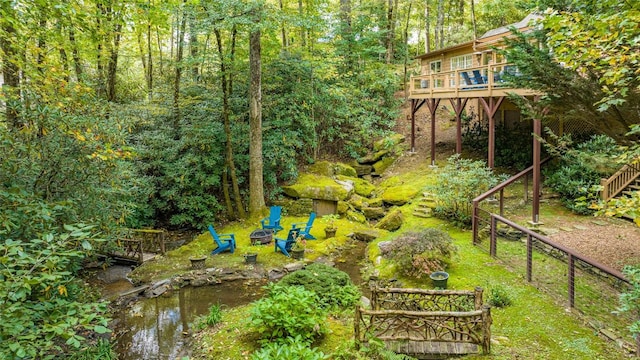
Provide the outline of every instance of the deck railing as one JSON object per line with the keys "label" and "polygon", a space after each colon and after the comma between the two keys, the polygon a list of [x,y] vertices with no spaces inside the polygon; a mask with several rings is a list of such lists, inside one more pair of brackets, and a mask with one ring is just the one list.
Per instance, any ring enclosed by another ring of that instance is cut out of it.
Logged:
{"label": "deck railing", "polygon": [[515,65],[507,63],[495,64],[443,72],[427,75],[420,75],[412,76],[410,82],[410,90],[412,94],[428,94],[458,92],[473,90],[480,90],[502,88],[509,88],[508,84],[505,80],[505,75],[517,76],[520,73]]}
{"label": "deck railing", "polygon": [[640,177],[640,157],[633,162],[624,166],[617,172],[607,179],[601,179],[601,183],[602,189],[600,195],[601,200],[605,203],[617,195],[633,182]]}

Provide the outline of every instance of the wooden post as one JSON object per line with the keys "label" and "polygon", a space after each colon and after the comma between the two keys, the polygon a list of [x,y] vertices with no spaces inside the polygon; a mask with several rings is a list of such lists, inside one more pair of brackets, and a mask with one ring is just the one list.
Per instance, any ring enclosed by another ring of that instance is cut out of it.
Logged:
{"label": "wooden post", "polygon": [[357,304],[355,308],[354,330],[354,339],[356,351],[360,349],[360,332],[359,325],[361,316],[359,304]]}
{"label": "wooden post", "polygon": [[412,127],[411,136],[411,151],[414,152],[415,150],[415,115],[416,113],[421,107],[425,102],[427,100],[420,100],[412,99],[411,102],[411,123]]}
{"label": "wooden post", "polygon": [[450,98],[449,100],[453,109],[454,109],[456,116],[456,154],[460,154],[462,150],[461,145],[462,138],[461,131],[461,115],[469,99],[467,98],[463,99],[459,98],[454,99]]}
{"label": "wooden post", "polygon": [[527,236],[527,258],[526,273],[527,281],[530,282],[532,281],[532,245],[533,239],[532,237],[529,233]]}
{"label": "wooden post", "polygon": [[574,309],[575,303],[575,266],[573,254],[568,253],[568,288],[569,306]]}
{"label": "wooden post", "polygon": [[534,124],[533,155],[533,194],[532,217],[532,224],[539,224],[540,193],[540,183],[541,179],[540,172],[540,145],[539,136],[541,136],[541,119],[533,119]]}
{"label": "wooden post", "polygon": [[477,244],[478,240],[478,221],[479,223],[478,214],[479,202],[474,200],[473,204],[472,215],[472,240],[474,245]]}
{"label": "wooden post", "polygon": [[493,214],[491,214],[490,223],[490,256],[494,257],[496,256],[497,248],[497,235],[496,237],[497,229],[497,221]]}
{"label": "wooden post", "polygon": [[427,106],[430,111],[431,119],[431,166],[435,166],[435,129],[436,113],[438,105],[439,105],[440,99],[426,99],[425,102]]}
{"label": "wooden post", "polygon": [[482,309],[483,336],[482,347],[484,354],[489,354],[491,350],[491,321],[492,323],[491,315],[490,306],[484,305]]}
{"label": "wooden post", "polygon": [[500,216],[504,216],[504,188],[501,188],[500,191],[500,195],[499,206]]}
{"label": "wooden post", "polygon": [[481,287],[475,287],[474,292],[474,309],[477,310],[481,310],[483,305],[483,288]]}
{"label": "wooden post", "polygon": [[505,97],[504,96],[500,97],[489,97],[489,101],[485,100],[485,98],[479,98],[480,102],[482,105],[489,118],[488,150],[488,167],[492,169],[494,168],[495,142],[495,115],[498,109],[503,101]]}

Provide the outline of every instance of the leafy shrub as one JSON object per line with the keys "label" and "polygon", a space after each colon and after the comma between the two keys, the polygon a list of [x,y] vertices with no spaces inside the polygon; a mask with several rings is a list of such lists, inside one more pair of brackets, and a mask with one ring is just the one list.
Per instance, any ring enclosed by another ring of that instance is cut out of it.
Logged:
{"label": "leafy shrub", "polygon": [[512,300],[509,295],[508,291],[504,287],[497,285],[490,289],[488,301],[489,305],[500,308],[508,306],[512,304]]}
{"label": "leafy shrub", "polygon": [[90,240],[92,235],[88,226],[65,226],[66,231],[62,233],[49,233],[28,242],[11,239],[7,239],[0,244],[0,317],[4,323],[0,330],[0,358],[7,359],[27,358],[50,359],[56,354],[74,352],[89,343],[86,334],[107,333],[107,320],[104,316],[106,309],[106,303],[84,303],[79,300],[86,301],[86,295],[76,283],[73,275],[80,266],[80,262],[92,247]]}
{"label": "leafy shrub", "polygon": [[301,270],[289,274],[282,278],[277,286],[301,286],[317,295],[321,306],[327,308],[331,307],[352,308],[359,300],[361,295],[359,290],[351,281],[348,274],[325,264],[318,263],[314,263]]}
{"label": "leafy shrub", "polygon": [[604,135],[592,136],[589,141],[574,146],[570,138],[555,138],[562,146],[553,146],[547,143],[546,147],[553,147],[551,152],[559,155],[559,162],[544,171],[545,179],[544,184],[559,194],[564,205],[575,213],[582,214],[591,214],[595,211],[589,205],[598,198],[598,187],[601,178],[606,177],[615,172],[618,166],[612,159],[619,155],[620,151],[614,140]]}
{"label": "leafy shrub", "polygon": [[311,341],[325,333],[326,329],[324,323],[326,313],[320,305],[318,297],[315,293],[307,290],[300,286],[276,286],[270,285],[268,296],[257,301],[253,305],[250,312],[251,324],[264,342],[291,337],[296,338],[300,337],[304,341]]}
{"label": "leafy shrub", "polygon": [[114,349],[112,345],[108,340],[104,339],[98,339],[96,344],[76,353],[69,355],[68,360],[117,360],[118,356]]}
{"label": "leafy shrub", "polygon": [[390,245],[388,255],[395,263],[399,271],[405,275],[420,278],[435,271],[445,270],[451,263],[452,257],[457,253],[457,249],[453,243],[453,239],[445,232],[441,230],[433,228],[429,228],[416,232],[408,232],[395,239]]}
{"label": "leafy shrub", "polygon": [[251,360],[319,360],[328,359],[329,357],[320,351],[310,347],[308,343],[298,336],[294,338],[288,337],[279,341],[266,343],[260,350],[251,355]]}
{"label": "leafy shrub", "polygon": [[388,349],[383,341],[377,338],[370,338],[366,344],[362,344],[359,351],[356,351],[352,340],[340,347],[337,351],[332,354],[332,359],[337,360],[413,360],[416,358],[403,354],[398,354]]}
{"label": "leafy shrub", "polygon": [[472,201],[476,196],[480,195],[499,183],[501,177],[494,175],[491,169],[487,168],[483,161],[475,161],[467,159],[463,159],[458,155],[454,155],[449,158],[446,165],[437,173],[435,185],[428,187],[428,190],[435,194],[436,206],[433,213],[440,218],[446,219],[463,226],[467,226],[471,224],[471,213]]}

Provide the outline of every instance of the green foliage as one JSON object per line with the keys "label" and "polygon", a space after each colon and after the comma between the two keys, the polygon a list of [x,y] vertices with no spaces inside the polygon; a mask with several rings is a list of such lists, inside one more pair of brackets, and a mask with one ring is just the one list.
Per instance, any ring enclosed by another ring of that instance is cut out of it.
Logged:
{"label": "green foliage", "polygon": [[317,294],[319,301],[319,305],[325,308],[335,307],[345,309],[351,309],[360,299],[361,295],[359,290],[351,281],[349,277],[346,273],[327,265],[319,263],[314,263],[301,270],[296,271],[285,276],[278,282],[277,286],[300,286],[307,290]]}
{"label": "green foliage", "polygon": [[436,216],[452,221],[462,226],[468,226],[471,222],[471,210],[472,200],[476,197],[487,191],[499,183],[501,177],[495,176],[491,169],[487,168],[483,161],[475,161],[468,159],[461,159],[458,154],[449,158],[446,165],[437,172],[435,185],[429,186],[428,190],[434,194],[436,198],[436,205],[434,212]]}
{"label": "green foliage", "polygon": [[328,359],[329,357],[320,351],[309,346],[309,343],[304,340],[299,336],[295,337],[290,337],[274,342],[265,343],[261,349],[251,355],[251,360],[319,360]]}
{"label": "green foliage", "polygon": [[73,360],[117,360],[118,356],[109,340],[105,339],[98,339],[96,344],[78,352],[69,355],[66,359]]}
{"label": "green foliage", "polygon": [[491,306],[500,308],[509,306],[513,303],[508,291],[504,287],[500,285],[496,285],[490,289],[488,298],[488,302]]}
{"label": "green foliage", "polygon": [[407,232],[395,239],[390,245],[388,255],[394,262],[398,271],[405,275],[420,278],[427,276],[433,272],[445,270],[451,264],[452,258],[457,253],[457,248],[453,243],[453,239],[449,236],[447,232],[434,228],[427,228],[417,232]]}
{"label": "green foliage", "polygon": [[87,298],[75,281],[74,274],[80,268],[80,263],[92,249],[93,235],[90,226],[80,225],[75,226],[67,225],[62,233],[50,232],[29,241],[24,241],[7,238],[0,246],[0,317],[4,322],[0,334],[0,358],[53,358],[55,354],[70,352],[82,348],[87,342],[86,333],[107,333],[107,320],[104,316],[106,303],[83,303]]}
{"label": "green foliage", "polygon": [[318,297],[315,293],[307,290],[300,286],[276,286],[270,285],[268,296],[255,302],[250,311],[251,326],[259,335],[261,340],[265,343],[279,339],[283,339],[288,337],[297,338],[304,342],[311,342],[326,332],[325,318],[326,312],[320,305]]}
{"label": "green foliage", "polygon": [[[618,309],[619,312],[630,313],[635,317],[640,313],[640,268],[633,266],[625,266],[623,270],[624,275],[628,279],[632,286],[630,290],[620,295],[620,305]],[[630,332],[636,337],[640,335],[640,320],[633,322],[629,328]]]}
{"label": "green foliage", "polygon": [[[517,171],[523,170],[531,164],[533,149],[531,138],[531,129],[527,122],[521,121],[510,123],[507,126],[497,126],[495,130],[495,135],[496,143],[501,145],[495,149],[495,160],[494,165],[497,167],[513,169]],[[489,130],[488,123],[479,121],[477,115],[473,110],[462,118],[462,139],[464,148],[476,154],[486,154],[488,150],[488,134]]]}
{"label": "green foliage", "polygon": [[618,156],[621,152],[614,140],[604,135],[594,136],[588,141],[574,146],[570,139],[557,139],[558,146],[548,142],[544,145],[551,148],[550,152],[560,155],[559,161],[544,170],[545,178],[544,184],[550,187],[559,194],[565,206],[575,212],[581,214],[592,214],[594,210],[591,205],[598,197],[598,187],[601,178],[605,178],[617,170],[618,163],[611,160]]}
{"label": "green foliage", "polygon": [[209,326],[214,326],[219,323],[222,319],[222,310],[220,305],[215,304],[210,306],[209,311],[205,319],[205,323]]}

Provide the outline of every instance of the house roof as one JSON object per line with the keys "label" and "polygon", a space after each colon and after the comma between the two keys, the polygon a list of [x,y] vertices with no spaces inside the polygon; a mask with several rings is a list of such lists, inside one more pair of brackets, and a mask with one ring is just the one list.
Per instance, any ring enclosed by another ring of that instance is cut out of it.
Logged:
{"label": "house roof", "polygon": [[476,40],[474,40],[458,44],[445,48],[434,50],[428,53],[427,53],[414,57],[418,59],[426,58],[460,49],[463,48],[476,45],[477,43],[481,42],[480,40],[489,38],[497,35],[510,33],[510,28],[522,29],[530,26],[534,20],[540,19],[543,17],[534,13],[531,13],[519,22],[511,24],[498,28],[490,30],[485,33],[480,37]]}
{"label": "house roof", "polygon": [[481,39],[501,34],[511,32],[510,28],[521,29],[530,26],[534,20],[537,20],[542,18],[541,16],[534,13],[531,13],[519,22],[511,24],[498,28],[490,30],[484,34],[478,39]]}

